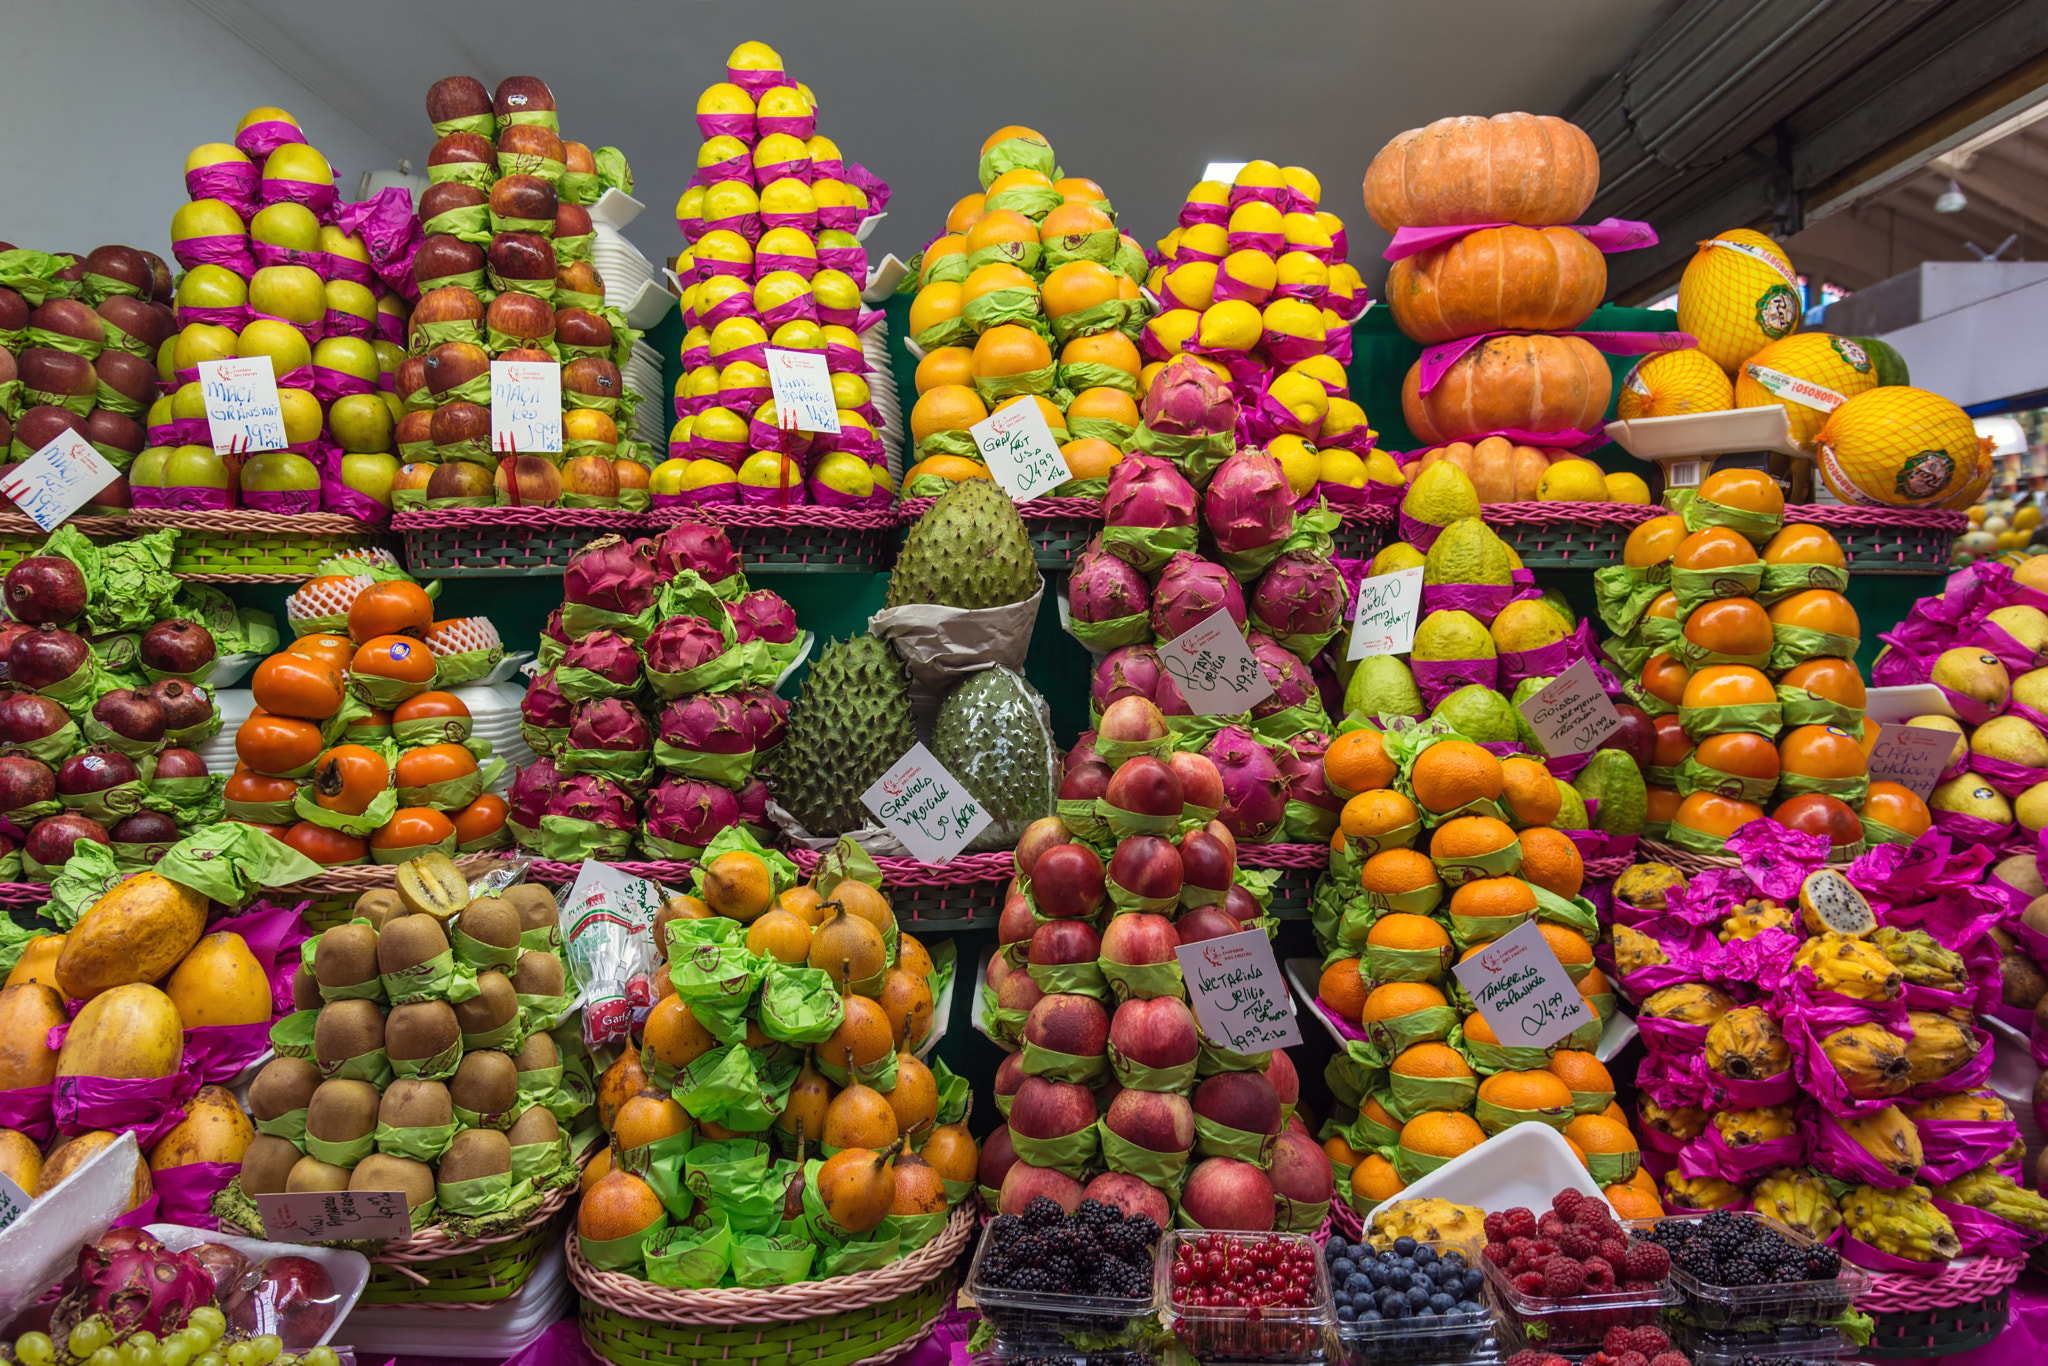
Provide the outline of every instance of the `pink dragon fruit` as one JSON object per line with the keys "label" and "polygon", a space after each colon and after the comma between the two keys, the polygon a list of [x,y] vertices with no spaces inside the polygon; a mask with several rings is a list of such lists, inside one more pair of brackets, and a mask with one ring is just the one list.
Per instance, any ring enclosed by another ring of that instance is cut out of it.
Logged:
{"label": "pink dragon fruit", "polygon": [[629,541],[613,533],[595,539],[574,554],[564,569],[564,598],[569,603],[634,616],[651,606],[660,587],[656,575],[654,543],[645,539]]}
{"label": "pink dragon fruit", "polygon": [[669,777],[657,785],[646,797],[644,815],[648,835],[674,843],[702,847],[721,831],[737,823],[739,819],[739,806],[733,791],[717,784],[689,778]]}
{"label": "pink dragon fruit", "polygon": [[1219,549],[1226,554],[1246,554],[1258,551],[1285,539],[1293,530],[1295,495],[1277,458],[1261,450],[1239,450],[1222,463],[1207,486],[1204,501],[1205,522]]}
{"label": "pink dragon fruit", "polygon": [[213,1302],[213,1277],[201,1262],[185,1253],[173,1252],[145,1233],[138,1237],[115,1237],[141,1231],[115,1229],[98,1244],[89,1243],[79,1252],[76,1289],[67,1294],[51,1318],[60,1343],[79,1322],[95,1316],[104,1318],[118,1340],[136,1332],[171,1333],[182,1327],[194,1310]]}
{"label": "pink dragon fruit", "polygon": [[659,737],[670,746],[686,751],[714,754],[741,754],[753,748],[753,728],[744,703],[735,696],[699,694],[677,699],[664,709],[659,719]]}
{"label": "pink dragon fruit", "polygon": [[767,806],[770,799],[769,790],[764,780],[757,775],[753,777],[736,794],[739,812],[738,818],[741,823],[766,836],[774,835],[774,826],[768,815]]}
{"label": "pink dragon fruit", "polygon": [[1273,693],[1254,706],[1251,715],[1257,719],[1318,698],[1318,690],[1308,665],[1262,632],[1252,631],[1247,637],[1247,645],[1260,664]]}
{"label": "pink dragon fruit", "polygon": [[1152,700],[1164,716],[1170,717],[1194,715],[1178,685],[1170,673],[1162,672]]}
{"label": "pink dragon fruit", "polygon": [[1308,804],[1330,812],[1340,812],[1344,803],[1332,793],[1325,778],[1323,760],[1331,739],[1321,732],[1309,731],[1290,737],[1283,747],[1277,747],[1271,752],[1286,783],[1286,800]]}
{"label": "pink dragon fruit", "polygon": [[1171,361],[1155,376],[1142,404],[1142,422],[1156,433],[1181,435],[1200,435],[1233,431],[1238,421],[1238,404],[1226,380],[1196,357],[1182,355]]}
{"label": "pink dragon fruit", "polygon": [[612,829],[631,830],[638,824],[634,800],[619,784],[600,775],[575,774],[560,780],[547,803],[545,814],[587,821]]}
{"label": "pink dragon fruit", "polygon": [[734,695],[741,705],[754,749],[760,753],[765,753],[780,745],[786,733],[789,703],[767,689],[751,689]]}
{"label": "pink dragon fruit", "polygon": [[1270,565],[1256,587],[1249,608],[1253,622],[1274,635],[1321,636],[1337,628],[1349,600],[1342,572],[1327,558],[1306,550],[1292,550],[1281,553]]}
{"label": "pink dragon fruit", "polygon": [[677,616],[664,619],[648,637],[644,647],[648,669],[660,673],[678,673],[699,667],[719,657],[727,648],[724,635],[720,627],[696,616]]}
{"label": "pink dragon fruit", "polygon": [[641,679],[642,657],[632,641],[616,631],[604,630],[590,633],[569,646],[557,668],[586,670],[621,688],[637,687]]}
{"label": "pink dragon fruit", "polygon": [[1098,711],[1105,709],[1113,702],[1124,696],[1152,697],[1163,672],[1158,652],[1150,645],[1123,646],[1110,652],[1095,669],[1091,700]]}
{"label": "pink dragon fruit", "polygon": [[682,571],[694,571],[709,583],[716,584],[741,572],[740,560],[725,530],[715,524],[688,518],[670,525],[654,543],[656,582],[665,584]]}
{"label": "pink dragon fruit", "polygon": [[577,706],[567,742],[572,749],[623,752],[646,751],[652,749],[652,736],[645,716],[627,700],[614,697],[587,701]]}
{"label": "pink dragon fruit", "polygon": [[1327,716],[1342,718],[1345,714],[1344,698],[1345,690],[1344,682],[1337,675],[1330,650],[1326,649],[1317,654],[1311,662],[1311,673],[1319,692]]}
{"label": "pink dragon fruit", "polygon": [[1134,453],[1126,456],[1112,471],[1103,502],[1104,521],[1107,526],[1141,528],[1169,528],[1196,525],[1196,492],[1175,467],[1163,459]]}
{"label": "pink dragon fruit", "polygon": [[795,611],[782,597],[771,590],[763,589],[751,591],[727,606],[728,612],[734,622],[741,644],[756,638],[773,644],[787,644],[797,640],[799,629]]}
{"label": "pink dragon fruit", "polygon": [[1090,550],[1078,557],[1071,570],[1068,586],[1070,613],[1073,621],[1085,623],[1103,622],[1147,614],[1151,606],[1151,594],[1145,579],[1132,565],[1107,553]]}
{"label": "pink dragon fruit", "polygon": [[1178,551],[1169,559],[1155,586],[1152,613],[1154,636],[1167,641],[1190,629],[1222,607],[1242,630],[1247,620],[1243,594],[1236,580],[1223,567],[1189,551]]}
{"label": "pink dragon fruit", "polygon": [[573,720],[574,704],[560,691],[554,669],[536,676],[529,685],[521,704],[521,718],[524,723],[535,728],[556,729],[569,726]]}
{"label": "pink dragon fruit", "polygon": [[1232,725],[1216,733],[1205,752],[1222,776],[1226,802],[1217,816],[1236,839],[1249,842],[1268,840],[1279,828],[1285,816],[1286,782],[1272,755],[1244,728]]}
{"label": "pink dragon fruit", "polygon": [[540,816],[545,813],[555,790],[560,786],[562,778],[551,759],[544,755],[536,758],[533,764],[518,769],[507,793],[508,820],[529,829],[538,829]]}
{"label": "pink dragon fruit", "polygon": [[542,636],[557,642],[565,648],[573,642],[562,621],[562,608],[558,605],[550,613],[541,632]]}

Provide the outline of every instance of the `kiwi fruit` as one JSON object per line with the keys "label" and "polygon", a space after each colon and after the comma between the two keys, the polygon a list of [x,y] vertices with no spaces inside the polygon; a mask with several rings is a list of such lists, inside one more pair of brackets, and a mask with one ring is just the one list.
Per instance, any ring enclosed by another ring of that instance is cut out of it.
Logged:
{"label": "kiwi fruit", "polygon": [[454,1106],[486,1116],[507,1115],[517,1103],[517,1070],[510,1055],[498,1050],[481,1050],[464,1056],[448,1089]]}
{"label": "kiwi fruit", "polygon": [[441,1081],[401,1078],[393,1082],[383,1093],[378,1116],[381,1123],[396,1128],[439,1128],[452,1124],[454,1120],[450,1092]]}
{"label": "kiwi fruit", "polygon": [[368,926],[351,922],[330,928],[320,936],[314,956],[314,974],[320,984],[328,988],[349,988],[375,981],[380,973],[378,932]]}
{"label": "kiwi fruit", "polygon": [[454,1005],[454,1014],[463,1035],[473,1037],[486,1035],[503,1027],[518,1016],[519,1004],[512,984],[502,972],[492,970],[480,973],[478,977],[479,996]]}
{"label": "kiwi fruit", "polygon": [[291,993],[294,1011],[318,1010],[325,1001],[320,991],[318,979],[312,967],[301,961],[295,969],[291,983]]}
{"label": "kiwi fruit", "polygon": [[455,922],[461,932],[483,944],[502,949],[517,948],[523,926],[518,909],[509,902],[497,897],[485,897],[472,901]]}
{"label": "kiwi fruit", "polygon": [[289,1193],[314,1192],[336,1192],[348,1190],[352,1170],[327,1163],[310,1156],[300,1158],[291,1168],[283,1189]]}
{"label": "kiwi fruit", "polygon": [[2048,978],[2024,951],[2012,951],[2001,957],[2002,998],[2005,1005],[2024,1010],[2031,1010],[2048,992]]}
{"label": "kiwi fruit", "polygon": [[406,1196],[408,1210],[416,1209],[436,1197],[434,1170],[429,1165],[412,1159],[386,1154],[373,1154],[362,1161],[351,1173],[348,1189],[356,1191],[403,1191]]}
{"label": "kiwi fruit", "polygon": [[552,952],[531,951],[521,954],[510,981],[519,996],[558,997],[566,994],[566,983],[561,961]]}
{"label": "kiwi fruit", "polygon": [[308,1105],[307,1132],[309,1136],[333,1143],[346,1143],[369,1136],[375,1129],[381,1099],[376,1087],[365,1081],[338,1078],[324,1081],[313,1095]]}
{"label": "kiwi fruit", "polygon": [[321,1076],[314,1064],[306,1059],[280,1056],[267,1063],[249,1085],[248,1102],[251,1115],[259,1122],[270,1121],[297,1110],[305,1109],[321,1083]]}
{"label": "kiwi fruit", "polygon": [[353,998],[331,1002],[322,1008],[315,1022],[314,1033],[315,1061],[323,1072],[331,1072],[352,1058],[373,1052],[385,1046],[385,1022],[383,1010],[373,1001]]}
{"label": "kiwi fruit", "polygon": [[289,1176],[302,1155],[290,1141],[276,1135],[258,1134],[245,1151],[239,1177],[243,1193],[252,1196],[286,1191]]}
{"label": "kiwi fruit", "polygon": [[552,929],[559,927],[559,910],[554,893],[545,887],[532,884],[519,884],[507,890],[501,898],[518,910],[523,932]]}
{"label": "kiwi fruit", "polygon": [[512,1147],[555,1143],[561,1133],[556,1116],[544,1105],[532,1105],[520,1114],[508,1132],[508,1140]]}
{"label": "kiwi fruit", "polygon": [[433,1000],[405,1004],[393,1008],[386,1021],[385,1030],[387,1056],[396,1061],[421,1061],[433,1058],[459,1042],[459,1030],[456,1011],[444,1001]]}
{"label": "kiwi fruit", "polygon": [[449,942],[439,922],[429,915],[412,913],[400,916],[388,922],[377,941],[377,964],[383,975],[396,975],[425,963],[449,951]]}
{"label": "kiwi fruit", "polygon": [[525,1040],[515,1058],[515,1065],[519,1073],[537,1072],[553,1068],[561,1064],[559,1051],[551,1037],[543,1032],[536,1032]]}
{"label": "kiwi fruit", "polygon": [[511,1144],[505,1133],[492,1129],[472,1129],[458,1133],[438,1164],[438,1181],[443,1184],[453,1184],[472,1179],[511,1174]]}
{"label": "kiwi fruit", "polygon": [[379,932],[392,919],[411,913],[394,888],[378,888],[363,893],[356,902],[353,912],[354,917],[368,919]]}

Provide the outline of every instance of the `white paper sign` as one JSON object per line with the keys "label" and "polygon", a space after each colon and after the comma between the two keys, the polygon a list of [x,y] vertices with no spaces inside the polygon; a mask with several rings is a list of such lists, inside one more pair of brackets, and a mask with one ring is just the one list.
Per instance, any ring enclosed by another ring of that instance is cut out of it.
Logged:
{"label": "white paper sign", "polygon": [[1019,502],[1044,494],[1073,477],[1037,403],[1031,401],[1010,405],[969,429],[996,483]]}
{"label": "white paper sign", "polygon": [[490,368],[491,449],[498,454],[529,453],[560,453],[563,449],[561,370],[559,363],[542,361],[492,361]]}
{"label": "white paper sign", "polygon": [[287,438],[271,359],[261,356],[202,361],[198,365],[212,447],[216,454],[237,454],[285,449]]}
{"label": "white paper sign", "polygon": [[51,531],[116,479],[118,472],[78,433],[68,427],[0,481],[0,491],[46,531]]}
{"label": "white paper sign", "polygon": [[1581,657],[1553,681],[1524,700],[1518,707],[1548,755],[1573,755],[1591,752],[1623,722],[1593,674],[1591,662]]}
{"label": "white paper sign", "polygon": [[1188,630],[1157,647],[1164,670],[1173,677],[1192,713],[1199,715],[1240,714],[1273,694],[1273,689],[1227,608],[1220,608]]}
{"label": "white paper sign", "polygon": [[1868,758],[1869,781],[1890,781],[1904,786],[1923,799],[1930,795],[1961,738],[1957,733],[1928,727],[1914,727],[1894,723],[1883,725]]}
{"label": "white paper sign", "polygon": [[922,743],[918,743],[861,795],[863,804],[923,863],[942,864],[965,852],[968,844],[993,820],[961,783],[943,767]]}
{"label": "white paper sign", "polygon": [[816,433],[840,433],[841,427],[826,360],[821,353],[769,349],[765,351],[766,368],[778,419],[785,428]]}
{"label": "white paper sign", "polygon": [[1252,1053],[1291,1046],[1301,1041],[1291,998],[1266,934],[1260,929],[1179,946],[1176,952],[1199,1025],[1211,1041],[1238,1052]]}
{"label": "white paper sign", "polygon": [[1592,1010],[1541,933],[1538,923],[1530,919],[1452,969],[1503,1046],[1542,1048],[1565,1038],[1594,1018]]}
{"label": "white paper sign", "polygon": [[1424,570],[1420,567],[1362,579],[1354,604],[1353,625],[1346,656],[1352,661],[1373,655],[1407,653],[1412,647],[1419,612]]}
{"label": "white paper sign", "polygon": [[0,1172],[0,1231],[3,1231],[25,1213],[31,1204],[31,1198],[14,1180]]}
{"label": "white paper sign", "polygon": [[405,1238],[412,1231],[404,1192],[344,1191],[328,1192],[273,1193],[255,1197],[264,1223],[264,1236],[273,1241],[297,1243],[359,1239]]}

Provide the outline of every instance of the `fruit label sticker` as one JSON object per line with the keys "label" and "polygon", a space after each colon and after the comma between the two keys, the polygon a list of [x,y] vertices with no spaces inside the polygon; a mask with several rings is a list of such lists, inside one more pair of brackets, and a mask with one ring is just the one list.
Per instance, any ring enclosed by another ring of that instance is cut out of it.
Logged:
{"label": "fruit label sticker", "polygon": [[1542,1048],[1567,1038],[1593,1018],[1593,1011],[1541,933],[1538,923],[1532,918],[1452,968],[1480,1013],[1504,1046]]}
{"label": "fruit label sticker", "polygon": [[918,743],[862,794],[862,802],[895,837],[922,863],[943,864],[965,852],[969,843],[993,822],[991,816],[958,780],[945,769],[922,743]]}
{"label": "fruit label sticker", "polygon": [[78,433],[68,427],[0,481],[0,490],[46,531],[51,531],[119,477],[117,471]]}
{"label": "fruit label sticker", "polygon": [[271,358],[259,356],[198,362],[200,380],[212,447],[216,454],[238,454],[286,449],[287,439]]}
{"label": "fruit label sticker", "polygon": [[765,358],[771,393],[780,425],[786,429],[817,433],[840,434],[841,426],[826,360],[822,353],[767,349]]}
{"label": "fruit label sticker", "polygon": [[1623,724],[1621,718],[1594,676],[1590,660],[1581,658],[1545,687],[1532,694],[1517,707],[1539,740],[1545,755],[1576,755],[1590,752]]}
{"label": "fruit label sticker", "polygon": [[407,1237],[411,1230],[406,1195],[402,1192],[362,1191],[269,1193],[256,1197],[267,1239],[296,1243],[353,1239],[382,1239]]}
{"label": "fruit label sticker", "polygon": [[1252,930],[1180,946],[1176,952],[1199,1025],[1208,1039],[1236,1052],[1252,1053],[1301,1043],[1291,998],[1265,931]]}
{"label": "fruit label sticker", "polygon": [[1355,660],[1374,655],[1408,653],[1412,646],[1419,610],[1424,570],[1420,567],[1362,579],[1355,598],[1353,623],[1346,659]]}
{"label": "fruit label sticker", "polygon": [[491,411],[491,449],[499,454],[530,453],[559,453],[563,451],[563,430],[560,364],[553,362],[521,361],[492,361],[490,369]]}
{"label": "fruit label sticker", "polygon": [[1263,669],[1227,608],[1220,608],[1183,633],[1157,647],[1163,669],[1173,677],[1193,715],[1236,715],[1274,694]]}
{"label": "fruit label sticker", "polygon": [[1037,403],[1016,403],[971,426],[970,433],[995,480],[1015,501],[1022,502],[1046,493],[1073,478]]}
{"label": "fruit label sticker", "polygon": [[1889,781],[1906,787],[1924,800],[1930,795],[1943,771],[1948,767],[1959,738],[1955,732],[1926,727],[1884,724],[1868,757],[1868,773],[1870,782]]}

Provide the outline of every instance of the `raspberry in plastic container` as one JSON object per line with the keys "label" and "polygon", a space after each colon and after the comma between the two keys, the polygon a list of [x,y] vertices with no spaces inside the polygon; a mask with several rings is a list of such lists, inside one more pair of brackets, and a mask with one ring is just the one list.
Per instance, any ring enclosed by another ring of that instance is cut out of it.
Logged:
{"label": "raspberry in plastic container", "polygon": [[1340,1360],[1327,1269],[1314,1242],[1302,1234],[1173,1230],[1166,1235],[1157,1264],[1162,1323],[1201,1362],[1321,1363]]}
{"label": "raspberry in plastic container", "polygon": [[651,976],[656,964],[652,930],[665,897],[659,885],[594,861],[585,861],[563,903],[561,918],[565,944],[565,956],[582,1012],[585,1043],[592,1048],[629,1041],[635,1020],[643,1017],[655,998]]}

